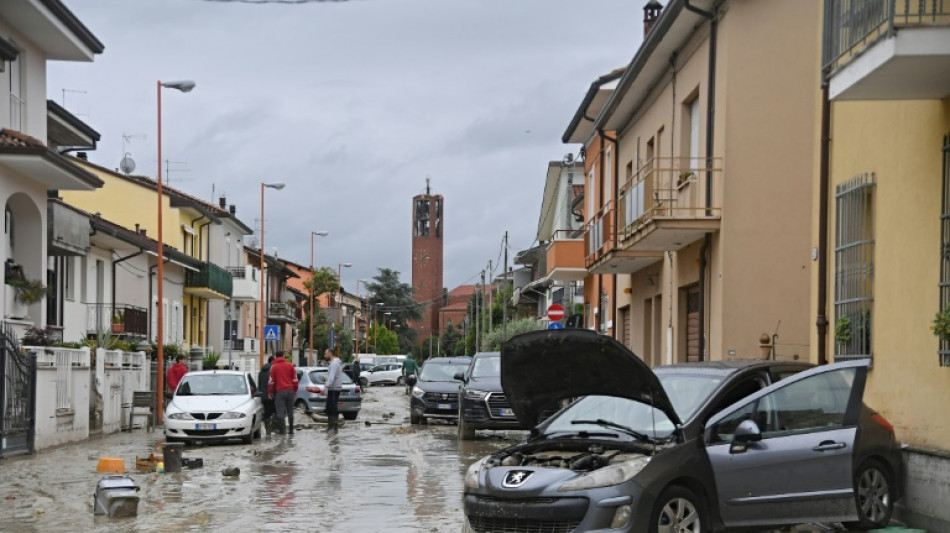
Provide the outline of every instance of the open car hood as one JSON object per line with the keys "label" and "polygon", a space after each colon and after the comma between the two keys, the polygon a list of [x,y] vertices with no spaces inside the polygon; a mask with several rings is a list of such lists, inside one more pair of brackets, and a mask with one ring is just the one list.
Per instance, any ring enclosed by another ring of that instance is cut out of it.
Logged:
{"label": "open car hood", "polygon": [[586,329],[538,330],[518,335],[501,346],[501,385],[519,422],[527,429],[540,423],[540,415],[553,413],[559,409],[561,400],[590,395],[599,395],[621,397],[645,403],[661,410],[678,426],[681,422],[657,377],[641,359],[614,339]]}

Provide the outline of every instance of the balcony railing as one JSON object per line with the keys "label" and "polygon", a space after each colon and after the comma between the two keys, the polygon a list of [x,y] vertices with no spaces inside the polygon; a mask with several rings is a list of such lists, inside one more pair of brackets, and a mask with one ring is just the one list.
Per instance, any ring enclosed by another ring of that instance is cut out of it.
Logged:
{"label": "balcony railing", "polygon": [[87,304],[87,333],[95,333],[109,331],[113,334],[120,334],[140,336],[146,336],[148,332],[148,314],[145,308],[130,305],[118,304]]}
{"label": "balcony railing", "polygon": [[893,34],[895,29],[903,27],[943,26],[950,25],[950,2],[943,0],[825,0],[824,9],[823,66],[826,73],[832,72],[881,38]]}
{"label": "balcony railing", "polygon": [[279,302],[270,302],[268,306],[268,319],[290,321],[295,319],[294,308],[287,303]]}
{"label": "balcony railing", "polygon": [[573,281],[582,280],[587,274],[584,259],[584,234],[582,229],[555,230],[552,241],[547,245],[546,258],[547,276],[558,281]]}
{"label": "balcony railing", "polygon": [[187,271],[186,276],[185,293],[193,294],[210,299],[228,299],[232,297],[233,282],[231,274],[226,270],[214,264],[205,262],[198,271]]}
{"label": "balcony railing", "polygon": [[613,204],[612,200],[609,201],[589,219],[585,225],[584,232],[587,238],[586,245],[585,264],[588,266],[595,262],[608,252],[616,247],[616,242],[612,222],[613,212],[611,208]]}
{"label": "balcony railing", "polygon": [[259,294],[260,287],[259,283],[260,275],[260,270],[250,265],[240,267],[230,267],[226,270],[231,274],[232,280],[232,298],[239,301],[258,301],[260,297]]}

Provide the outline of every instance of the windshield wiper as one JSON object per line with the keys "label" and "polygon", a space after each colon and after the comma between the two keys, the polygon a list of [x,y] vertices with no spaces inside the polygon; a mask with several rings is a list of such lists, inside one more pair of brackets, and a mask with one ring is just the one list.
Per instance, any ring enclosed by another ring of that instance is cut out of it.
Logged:
{"label": "windshield wiper", "polygon": [[640,440],[648,442],[654,442],[654,440],[645,434],[639,432],[627,426],[614,422],[603,419],[597,419],[595,420],[572,420],[570,424],[593,424],[608,428],[618,429]]}

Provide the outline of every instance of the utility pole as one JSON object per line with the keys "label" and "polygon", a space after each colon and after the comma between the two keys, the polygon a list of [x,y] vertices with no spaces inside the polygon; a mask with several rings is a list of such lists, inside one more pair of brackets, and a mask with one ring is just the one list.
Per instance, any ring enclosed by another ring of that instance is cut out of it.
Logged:
{"label": "utility pole", "polygon": [[492,296],[494,288],[493,275],[492,260],[489,260],[488,269],[488,316],[489,325],[487,331],[491,332],[493,329],[493,305]]}
{"label": "utility pole", "polygon": [[507,307],[508,303],[507,290],[509,285],[507,261],[508,261],[507,251],[508,245],[508,233],[506,230],[504,238],[504,261],[503,265],[504,279],[504,291],[502,296],[503,318],[503,333],[502,338],[503,342],[507,340]]}
{"label": "utility pole", "polygon": [[481,288],[480,295],[482,311],[482,317],[480,317],[482,330],[482,335],[483,337],[489,332],[485,329],[486,323],[484,320],[485,310],[485,270],[481,270]]}
{"label": "utility pole", "polygon": [[473,321],[475,325],[475,353],[479,352],[479,332],[480,328],[479,325],[480,321],[479,308],[479,301],[480,285],[476,282],[475,300]]}

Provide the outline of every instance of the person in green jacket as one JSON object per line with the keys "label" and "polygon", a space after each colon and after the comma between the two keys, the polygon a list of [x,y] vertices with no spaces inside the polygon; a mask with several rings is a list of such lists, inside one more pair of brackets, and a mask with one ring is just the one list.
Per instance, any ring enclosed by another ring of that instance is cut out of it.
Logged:
{"label": "person in green jacket", "polygon": [[409,382],[409,376],[416,376],[418,369],[418,365],[414,358],[410,355],[405,358],[402,364],[402,374],[404,377],[404,381],[406,388],[406,394],[409,395],[412,387]]}

